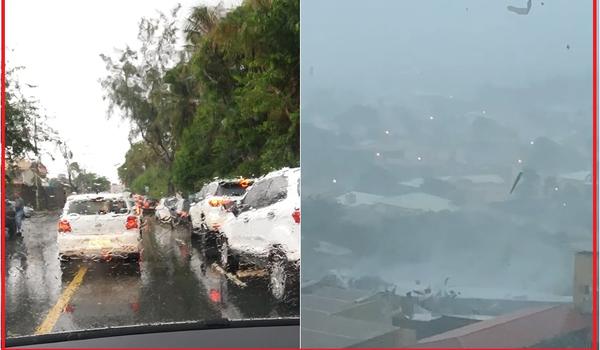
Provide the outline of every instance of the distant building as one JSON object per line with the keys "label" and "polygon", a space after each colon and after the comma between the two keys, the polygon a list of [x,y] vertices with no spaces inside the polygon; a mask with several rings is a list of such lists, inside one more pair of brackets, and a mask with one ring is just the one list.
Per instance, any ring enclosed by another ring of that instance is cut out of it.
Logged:
{"label": "distant building", "polygon": [[453,211],[458,209],[450,200],[430,194],[419,192],[410,193],[396,196],[384,196],[361,192],[353,191],[337,197],[338,203],[348,206],[353,206],[366,205],[371,206],[381,204],[416,211],[431,211],[436,212],[446,210]]}
{"label": "distant building", "polygon": [[124,192],[125,188],[124,185],[121,184],[111,183],[110,192],[113,193],[120,193]]}
{"label": "distant building", "polygon": [[313,285],[307,289],[303,289],[301,310],[303,317],[301,336],[303,346],[311,348],[339,348],[343,347],[352,348],[387,348],[410,347],[416,343],[416,338],[413,330],[399,328],[393,325],[391,321],[392,313],[396,310],[384,299],[376,296],[371,298],[373,292],[355,289],[342,288],[331,286],[323,286]]}
{"label": "distant building", "polygon": [[38,184],[42,186],[47,186],[48,184],[46,179],[48,172],[46,166],[39,162],[22,159],[11,165],[7,165],[7,169],[11,179],[12,184],[16,185],[35,186],[37,177]]}
{"label": "distant building", "polygon": [[573,301],[576,309],[583,313],[588,314],[592,314],[592,262],[592,252],[588,251],[582,251],[575,254],[573,291]]}
{"label": "distant building", "polygon": [[570,305],[560,305],[536,307],[518,311],[487,320],[475,323],[422,339],[417,344],[416,348],[485,348],[490,346],[504,348],[518,348],[531,347],[545,340],[562,336],[589,328],[591,324],[591,319],[580,314]]}

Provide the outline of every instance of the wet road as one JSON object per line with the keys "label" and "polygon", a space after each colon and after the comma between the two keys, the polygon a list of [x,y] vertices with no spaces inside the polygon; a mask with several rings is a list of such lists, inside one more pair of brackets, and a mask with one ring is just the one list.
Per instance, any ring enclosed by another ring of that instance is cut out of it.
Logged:
{"label": "wet road", "polygon": [[142,231],[143,254],[140,262],[114,261],[109,262],[75,261],[60,265],[56,243],[56,225],[59,218],[57,214],[34,217],[25,221],[23,225],[23,237],[13,238],[7,242],[6,286],[7,336],[11,337],[41,333],[88,329],[113,326],[200,320],[262,318],[298,316],[299,308],[296,302],[276,302],[270,295],[267,278],[259,273],[250,273],[236,280],[226,277],[218,267],[203,256],[199,237],[192,236],[187,229],[161,225],[150,219]]}

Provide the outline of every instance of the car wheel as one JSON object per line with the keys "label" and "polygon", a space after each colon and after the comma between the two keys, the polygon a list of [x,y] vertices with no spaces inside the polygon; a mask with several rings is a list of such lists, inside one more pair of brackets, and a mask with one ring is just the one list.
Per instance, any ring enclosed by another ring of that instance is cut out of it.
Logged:
{"label": "car wheel", "polygon": [[279,301],[284,299],[287,291],[287,280],[288,278],[286,269],[287,261],[286,257],[282,252],[278,251],[274,251],[270,254],[269,261],[269,288],[273,297]]}

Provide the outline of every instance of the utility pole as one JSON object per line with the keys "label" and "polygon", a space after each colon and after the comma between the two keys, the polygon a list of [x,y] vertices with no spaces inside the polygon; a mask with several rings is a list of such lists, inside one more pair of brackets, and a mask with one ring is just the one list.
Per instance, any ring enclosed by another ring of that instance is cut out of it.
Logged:
{"label": "utility pole", "polygon": [[37,140],[37,115],[34,115],[34,147],[36,158],[37,158],[36,162],[36,166],[34,172],[35,184],[36,188],[35,197],[35,202],[36,210],[40,210],[39,195],[39,171],[41,162],[38,149]]}

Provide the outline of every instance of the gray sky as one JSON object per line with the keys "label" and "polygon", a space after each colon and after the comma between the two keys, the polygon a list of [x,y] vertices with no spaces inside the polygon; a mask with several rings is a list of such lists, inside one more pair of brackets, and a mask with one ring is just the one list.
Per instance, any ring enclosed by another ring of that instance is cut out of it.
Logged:
{"label": "gray sky", "polygon": [[[87,170],[106,176],[113,182],[118,181],[116,168],[123,162],[125,154],[129,147],[127,137],[129,129],[128,124],[115,115],[109,121],[106,117],[107,103],[102,100],[103,92],[98,80],[105,75],[105,68],[99,53],[112,54],[115,48],[121,48],[128,44],[135,46],[137,42],[137,26],[141,17],[156,15],[156,10],[167,11],[180,2],[183,6],[181,14],[188,14],[190,6],[202,4],[215,5],[221,1],[216,0],[187,0],[175,1],[153,0],[54,1],[34,0],[19,0],[6,2],[6,42],[7,68],[18,66],[27,67],[17,75],[21,82],[36,85],[35,89],[26,91],[26,96],[35,96],[50,118],[49,125],[60,132],[61,136],[68,142],[76,160]],[[65,172],[64,160],[57,152],[53,162],[47,155],[41,159],[49,167],[50,177]],[[240,4],[241,0],[227,0],[222,2],[225,7]]]}

